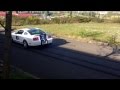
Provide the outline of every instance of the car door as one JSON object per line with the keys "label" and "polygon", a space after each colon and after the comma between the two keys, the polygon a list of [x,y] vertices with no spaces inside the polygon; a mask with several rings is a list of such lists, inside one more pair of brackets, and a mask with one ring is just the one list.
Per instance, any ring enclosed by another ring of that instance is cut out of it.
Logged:
{"label": "car door", "polygon": [[19,30],[16,34],[15,36],[16,42],[21,43],[22,43],[23,36],[22,35],[24,31],[23,30]]}
{"label": "car door", "polygon": [[29,42],[30,38],[31,38],[29,33],[25,31],[22,35],[23,36],[22,41],[25,40]]}

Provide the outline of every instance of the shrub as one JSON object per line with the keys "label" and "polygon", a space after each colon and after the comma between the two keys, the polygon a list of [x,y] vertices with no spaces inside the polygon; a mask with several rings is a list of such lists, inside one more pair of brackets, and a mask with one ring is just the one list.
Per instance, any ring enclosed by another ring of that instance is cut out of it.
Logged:
{"label": "shrub", "polygon": [[76,23],[89,22],[91,21],[91,19],[86,17],[80,17],[76,16],[78,17],[71,17],[73,18],[69,17],[57,18],[53,18],[52,21],[52,23],[62,24],[67,23]]}
{"label": "shrub", "polygon": [[56,23],[59,24],[60,22],[60,18],[53,18],[52,21],[52,23]]}
{"label": "shrub", "polygon": [[[72,17],[68,17],[56,18],[50,19],[52,20],[46,19],[41,19],[38,17],[34,16],[26,17],[28,18],[23,17],[13,16],[12,20],[12,24],[15,25],[30,25],[45,24],[58,24],[73,23],[81,23],[96,22],[102,22],[105,20],[98,18],[94,17],[90,18],[92,17],[84,17],[80,16]],[[1,21],[3,21],[2,19]]]}
{"label": "shrub", "polygon": [[115,23],[120,23],[120,18],[116,18],[112,19],[112,22]]}
{"label": "shrub", "polygon": [[26,18],[15,16],[13,16],[12,19],[12,25],[25,25],[26,23]]}
{"label": "shrub", "polygon": [[0,18],[0,24],[1,22],[4,26],[5,22],[5,18]]}
{"label": "shrub", "polygon": [[116,34],[108,37],[108,41],[109,45],[112,45],[110,46],[118,44],[117,39],[117,35]]}
{"label": "shrub", "polygon": [[101,18],[93,17],[95,18],[91,18],[91,22],[95,22],[100,23],[104,22],[104,19],[99,19]]}

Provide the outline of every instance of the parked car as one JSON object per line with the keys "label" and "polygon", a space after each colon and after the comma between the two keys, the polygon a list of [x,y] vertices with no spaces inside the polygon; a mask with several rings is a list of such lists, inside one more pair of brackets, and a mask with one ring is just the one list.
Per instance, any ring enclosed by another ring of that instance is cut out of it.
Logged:
{"label": "parked car", "polygon": [[12,41],[22,44],[23,44],[24,48],[26,48],[30,46],[37,46],[41,45],[50,44],[54,41],[53,40],[52,36],[45,32],[39,28],[25,28],[17,30],[16,30],[11,33],[12,39]]}

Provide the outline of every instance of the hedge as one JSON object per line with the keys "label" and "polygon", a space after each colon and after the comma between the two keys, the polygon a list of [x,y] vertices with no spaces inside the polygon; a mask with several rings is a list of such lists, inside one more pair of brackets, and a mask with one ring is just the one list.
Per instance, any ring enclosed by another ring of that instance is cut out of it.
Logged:
{"label": "hedge", "polygon": [[[38,17],[34,16],[26,17],[28,18],[23,17],[13,16],[12,19],[12,25],[31,25],[46,24],[57,24],[72,23],[83,23],[94,22],[101,23],[105,21],[106,23],[106,20],[94,17],[84,17],[80,16],[72,17],[73,18],[69,17],[55,18],[50,19],[52,20],[46,19],[41,19]],[[116,23],[120,23],[120,19],[118,18],[119,19],[115,19],[111,20],[111,22]],[[0,19],[0,20],[3,24],[5,21],[5,20],[1,18]]]}

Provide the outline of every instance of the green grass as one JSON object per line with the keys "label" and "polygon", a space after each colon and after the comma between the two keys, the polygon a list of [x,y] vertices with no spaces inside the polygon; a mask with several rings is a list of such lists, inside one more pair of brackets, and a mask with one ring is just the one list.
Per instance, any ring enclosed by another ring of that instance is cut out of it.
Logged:
{"label": "green grass", "polygon": [[10,75],[10,79],[35,79],[33,78],[32,77],[25,74],[26,73],[13,69],[15,70],[12,70]]}
{"label": "green grass", "polygon": [[41,28],[47,32],[48,32],[57,36],[67,37],[72,38],[83,38],[95,40],[100,41],[108,41],[108,38],[112,36],[113,35],[117,35],[118,37],[117,36],[117,41],[120,41],[120,24],[114,23],[75,23],[73,24],[53,24],[37,25],[32,25],[28,26],[30,25],[22,26],[15,26],[15,28],[33,27],[36,27]]}

